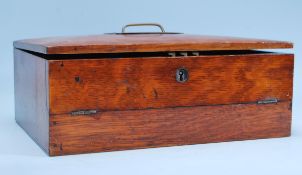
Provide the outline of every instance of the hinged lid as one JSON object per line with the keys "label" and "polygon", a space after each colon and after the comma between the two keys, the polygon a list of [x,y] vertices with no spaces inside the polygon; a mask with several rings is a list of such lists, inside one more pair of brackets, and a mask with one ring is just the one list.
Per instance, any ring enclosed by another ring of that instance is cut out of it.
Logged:
{"label": "hinged lid", "polygon": [[122,33],[114,33],[99,35],[68,37],[54,37],[34,39],[19,40],[14,42],[14,47],[17,48],[40,53],[47,54],[75,54],[98,53],[114,53],[137,52],[153,52],[176,51],[200,51],[223,50],[241,50],[264,49],[271,49],[292,48],[293,44],[289,42],[268,40],[231,37],[192,35],[177,33],[165,32],[163,28],[158,24],[146,24],[149,25],[155,25],[160,27],[162,32],[134,33],[125,32],[126,27],[141,25],[147,25],[145,24],[133,24],[131,25],[127,25],[123,28]]}

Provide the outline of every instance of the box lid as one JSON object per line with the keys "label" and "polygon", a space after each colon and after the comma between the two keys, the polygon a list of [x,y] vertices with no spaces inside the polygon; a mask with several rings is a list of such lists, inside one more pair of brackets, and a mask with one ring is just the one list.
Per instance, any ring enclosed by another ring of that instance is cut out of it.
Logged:
{"label": "box lid", "polygon": [[[99,35],[66,37],[53,37],[33,39],[28,39],[16,41],[14,43],[14,47],[20,49],[46,54],[76,54],[99,53],[116,53],[139,52],[153,52],[176,51],[200,51],[223,50],[241,50],[264,49],[273,49],[292,48],[293,44],[289,42],[269,40],[241,38],[236,37],[216,36],[191,35],[185,34],[164,32],[162,27],[162,32],[146,33],[130,33],[124,31],[125,26],[122,33],[115,33]],[[130,24],[125,27],[131,26]]]}

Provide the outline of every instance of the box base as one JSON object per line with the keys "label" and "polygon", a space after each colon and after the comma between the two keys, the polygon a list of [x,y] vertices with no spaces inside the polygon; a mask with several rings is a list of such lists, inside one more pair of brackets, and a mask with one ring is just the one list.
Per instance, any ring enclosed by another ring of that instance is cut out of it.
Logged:
{"label": "box base", "polygon": [[82,115],[74,116],[67,114],[50,116],[50,155],[53,156],[69,154],[87,153],[122,150],[144,148],[170,146],[194,144],[230,141],[280,137],[290,136],[291,126],[291,102],[287,101],[270,104],[244,104],[224,105],[170,108],[160,109],[113,111],[102,112],[92,115]]}

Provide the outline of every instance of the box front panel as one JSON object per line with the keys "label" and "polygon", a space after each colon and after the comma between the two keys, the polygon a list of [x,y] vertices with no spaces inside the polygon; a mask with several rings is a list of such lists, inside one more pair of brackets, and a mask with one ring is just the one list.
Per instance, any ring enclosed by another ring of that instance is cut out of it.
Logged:
{"label": "box front panel", "polygon": [[[68,114],[75,111],[85,110],[110,111],[136,109],[155,109],[173,107],[250,103],[268,99],[277,99],[280,101],[290,101],[292,97],[293,55],[287,54],[260,54],[258,55],[239,55],[209,56],[175,57],[140,58],[88,59],[50,60],[49,63],[50,103],[50,114]],[[187,71],[187,79],[184,83],[177,80],[181,78],[179,74],[182,69]]]}
{"label": "box front panel", "polygon": [[63,115],[50,116],[50,155],[60,155],[119,150],[142,148],[191,144],[228,141],[290,136],[291,121],[291,101],[263,105],[257,104],[244,104],[190,107],[186,107],[159,109],[133,110],[123,111],[111,111],[98,113],[94,115],[81,115],[75,116],[67,114]]}

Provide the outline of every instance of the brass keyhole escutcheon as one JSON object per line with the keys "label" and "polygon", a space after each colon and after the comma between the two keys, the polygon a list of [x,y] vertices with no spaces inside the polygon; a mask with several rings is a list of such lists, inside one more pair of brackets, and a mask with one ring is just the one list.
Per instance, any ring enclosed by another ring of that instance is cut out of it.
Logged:
{"label": "brass keyhole escutcheon", "polygon": [[178,70],[177,68],[176,74],[176,78],[177,82],[183,83],[187,81],[188,79],[188,70],[184,68],[179,68]]}

